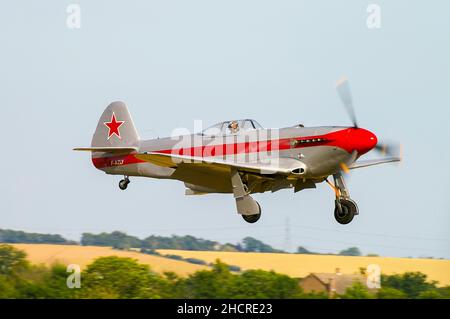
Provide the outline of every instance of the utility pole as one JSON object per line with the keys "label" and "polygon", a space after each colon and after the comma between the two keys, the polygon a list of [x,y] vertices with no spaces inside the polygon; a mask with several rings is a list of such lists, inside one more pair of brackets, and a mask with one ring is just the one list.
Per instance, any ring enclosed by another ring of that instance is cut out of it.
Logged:
{"label": "utility pole", "polygon": [[288,216],[285,221],[285,230],[284,228],[285,233],[284,246],[284,250],[287,252],[291,252],[292,247],[291,246],[291,242],[290,225],[290,221]]}

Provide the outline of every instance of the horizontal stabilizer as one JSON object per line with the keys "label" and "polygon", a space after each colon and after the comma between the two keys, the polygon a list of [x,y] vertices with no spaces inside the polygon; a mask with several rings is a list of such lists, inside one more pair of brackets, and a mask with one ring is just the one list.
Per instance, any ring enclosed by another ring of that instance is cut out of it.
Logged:
{"label": "horizontal stabilizer", "polygon": [[139,148],[135,147],[87,147],[85,148],[75,148],[72,150],[77,151],[81,151],[98,152],[117,153],[128,153],[137,152]]}

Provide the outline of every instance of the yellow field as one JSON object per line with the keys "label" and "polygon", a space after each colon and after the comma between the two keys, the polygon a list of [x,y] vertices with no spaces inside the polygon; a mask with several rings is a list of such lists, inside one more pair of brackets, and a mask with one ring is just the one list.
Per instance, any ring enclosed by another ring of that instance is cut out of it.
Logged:
{"label": "yellow field", "polygon": [[[373,257],[359,257],[289,254],[254,253],[200,251],[166,250],[157,250],[163,254],[170,254],[201,259],[207,262],[214,262],[217,258],[228,264],[239,266],[242,270],[253,269],[273,270],[277,272],[286,274],[292,277],[304,277],[313,272],[334,272],[338,267],[342,273],[350,274],[359,272],[359,267],[366,267],[370,264],[378,264],[383,274],[403,273],[409,271],[419,271],[428,275],[428,279],[438,281],[440,285],[450,285],[450,260],[415,259],[403,258]],[[209,267],[136,252],[115,250],[108,247],[103,247],[68,245],[26,244],[14,244],[13,246],[26,252],[30,261],[35,264],[45,264],[49,265],[55,262],[60,262],[66,264],[78,264],[83,269],[96,258],[104,256],[112,256],[136,258],[140,263],[147,264],[156,272],[172,271],[180,275],[185,276],[199,270],[209,269]]]}
{"label": "yellow field", "polygon": [[401,258],[375,257],[359,257],[293,254],[251,253],[229,252],[212,252],[172,250],[157,250],[163,254],[172,254],[201,259],[208,262],[214,262],[217,258],[228,264],[239,266],[242,270],[253,269],[273,270],[277,272],[286,274],[293,277],[304,277],[313,272],[333,273],[338,267],[342,273],[350,274],[358,273],[361,266],[365,268],[370,264],[376,264],[380,266],[382,274],[389,274],[419,271],[429,276],[428,279],[438,281],[440,286],[445,285],[450,285],[450,260],[417,259]]}
{"label": "yellow field", "polygon": [[37,244],[13,244],[13,246],[27,253],[29,261],[35,264],[44,264],[49,265],[56,262],[60,262],[64,264],[77,264],[83,269],[96,258],[106,256],[110,256],[129,257],[137,260],[141,263],[150,265],[151,269],[157,272],[171,271],[183,276],[187,275],[196,271],[204,269],[209,269],[209,267],[192,264],[186,262],[134,252],[114,250],[108,247],[81,246],[73,245],[59,245]]}

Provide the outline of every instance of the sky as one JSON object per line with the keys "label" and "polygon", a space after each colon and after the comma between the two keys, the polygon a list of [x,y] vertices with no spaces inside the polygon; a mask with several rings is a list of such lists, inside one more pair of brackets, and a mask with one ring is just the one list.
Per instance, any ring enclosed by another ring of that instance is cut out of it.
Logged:
{"label": "sky", "polygon": [[[57,0],[37,1],[10,0],[3,3],[0,13],[0,90],[3,181],[0,185],[0,228],[60,234],[77,241],[83,232],[121,231],[143,238],[149,235],[190,235],[234,244],[247,236],[255,237],[278,248],[293,251],[300,245],[317,252],[336,252],[355,245],[365,254],[372,253],[389,256],[450,258],[450,153],[448,121],[450,117],[450,2],[417,0],[261,1],[172,0],[168,1]],[[134,178],[126,191],[118,190],[119,177],[107,175],[93,167],[88,154],[73,152],[71,148],[89,145],[99,117],[110,101],[121,100],[127,103],[141,137],[170,136],[175,128],[193,129],[195,120],[202,120],[206,126],[232,118],[254,118],[265,127],[286,127],[301,123],[307,126],[328,125],[349,125],[350,121],[335,90],[335,82],[344,75],[350,80],[359,125],[374,132],[380,140],[403,143],[405,161],[399,165],[383,165],[352,171],[347,180],[351,196],[359,205],[360,213],[350,225],[339,225],[333,218],[334,194],[324,182],[315,189],[294,193],[290,190],[254,195],[263,208],[262,217],[257,224],[247,225],[236,212],[233,197],[228,195],[185,196],[183,182]],[[372,2],[380,6],[380,28],[367,28],[368,7]],[[80,28],[69,28],[67,8],[73,2],[80,7]]]}

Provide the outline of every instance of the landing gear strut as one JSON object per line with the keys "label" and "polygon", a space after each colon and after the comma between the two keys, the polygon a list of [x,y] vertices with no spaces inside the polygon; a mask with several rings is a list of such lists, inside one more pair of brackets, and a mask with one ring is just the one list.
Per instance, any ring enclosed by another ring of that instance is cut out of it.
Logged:
{"label": "landing gear strut", "polygon": [[333,175],[334,181],[334,186],[330,184],[335,191],[336,196],[335,203],[334,216],[337,222],[344,225],[349,223],[353,220],[354,216],[359,214],[359,210],[356,202],[351,199],[343,177],[341,172]]}
{"label": "landing gear strut", "polygon": [[127,177],[129,176],[125,176],[124,179],[122,179],[119,183],[119,188],[122,190],[126,190],[128,185],[130,182],[129,178]]}
{"label": "landing gear strut", "polygon": [[257,222],[260,218],[261,214],[261,208],[258,202],[253,199],[249,194],[248,187],[243,183],[238,171],[236,168],[231,168],[231,181],[233,189],[233,193],[236,203],[237,210],[238,214],[241,214],[244,220],[249,223],[253,223]]}

